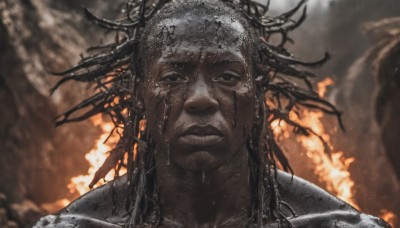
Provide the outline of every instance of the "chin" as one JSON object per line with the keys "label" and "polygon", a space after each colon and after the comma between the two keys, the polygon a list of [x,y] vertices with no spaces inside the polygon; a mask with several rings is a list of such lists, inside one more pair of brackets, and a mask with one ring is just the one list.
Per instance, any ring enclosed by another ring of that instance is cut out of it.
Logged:
{"label": "chin", "polygon": [[176,158],[175,163],[183,169],[193,171],[210,171],[215,170],[221,167],[224,163],[224,159],[219,158],[206,151],[198,151],[191,153],[191,154],[181,158]]}

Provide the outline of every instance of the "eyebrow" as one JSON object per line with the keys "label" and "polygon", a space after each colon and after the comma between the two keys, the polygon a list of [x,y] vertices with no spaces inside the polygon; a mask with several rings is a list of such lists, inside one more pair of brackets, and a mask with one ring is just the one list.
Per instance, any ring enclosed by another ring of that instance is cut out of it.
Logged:
{"label": "eyebrow", "polygon": [[223,60],[218,60],[211,63],[214,65],[228,65],[232,63],[246,63],[243,60],[239,59],[221,59]]}
{"label": "eyebrow", "polygon": [[[178,58],[174,59],[162,59],[158,62],[162,64],[176,66],[176,65],[181,66],[189,65],[193,63],[197,63],[197,60],[193,60],[189,58]],[[205,61],[209,64],[214,65],[227,65],[237,63],[245,63],[245,61],[237,58],[231,59],[223,58],[225,59],[217,59],[214,61]]]}
{"label": "eyebrow", "polygon": [[159,61],[159,63],[167,65],[186,65],[191,63],[194,61],[186,60],[182,60],[184,59],[180,60],[176,59],[177,60],[172,59],[172,60],[170,59],[167,59]]}

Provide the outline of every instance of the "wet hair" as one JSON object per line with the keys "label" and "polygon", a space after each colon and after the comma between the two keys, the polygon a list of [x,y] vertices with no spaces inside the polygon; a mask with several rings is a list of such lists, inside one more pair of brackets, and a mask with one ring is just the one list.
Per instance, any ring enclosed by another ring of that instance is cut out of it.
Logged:
{"label": "wet hair", "polygon": [[[293,126],[295,133],[304,135],[317,134],[300,123],[289,118],[290,111],[298,111],[304,108],[315,109],[337,116],[340,124],[340,113],[332,104],[320,97],[313,89],[311,79],[316,76],[303,68],[319,66],[328,60],[329,54],[317,62],[304,62],[296,58],[285,48],[285,44],[292,41],[287,34],[298,27],[304,20],[306,16],[305,0],[301,0],[293,9],[277,17],[268,16],[269,1],[265,4],[249,0],[235,0],[207,1],[195,0],[185,1],[157,0],[153,1],[139,0],[129,0],[126,6],[126,17],[117,21],[99,18],[85,8],[85,14],[89,20],[109,31],[117,31],[115,42],[90,48],[95,54],[82,59],[77,65],[65,71],[53,74],[63,76],[50,92],[53,92],[61,85],[70,80],[95,84],[96,92],[91,96],[61,115],[56,122],[57,126],[62,124],[84,120],[98,114],[109,115],[115,126],[110,134],[118,134],[120,139],[102,166],[95,174],[91,187],[107,174],[111,169],[115,169],[118,177],[118,171],[126,165],[129,189],[126,206],[129,217],[127,227],[145,223],[157,226],[162,222],[162,213],[160,208],[156,178],[154,152],[155,145],[144,124],[145,114],[142,102],[138,98],[138,85],[145,76],[142,66],[143,44],[150,27],[163,18],[174,17],[179,13],[191,8],[189,4],[197,4],[196,11],[204,10],[204,15],[221,15],[232,14],[239,15],[240,20],[252,35],[254,67],[254,76],[259,85],[258,91],[261,95],[253,129],[247,143],[251,173],[253,200],[247,225],[249,227],[263,227],[267,222],[276,221],[291,225],[288,219],[296,214],[292,208],[282,200],[279,193],[277,175],[277,160],[285,171],[293,172],[288,161],[274,139],[271,123],[276,120],[281,120]],[[281,36],[280,42],[274,45],[270,40],[273,35]],[[303,8],[300,18],[295,20],[293,16]],[[299,86],[294,81],[302,81],[304,85]],[[123,157],[127,156],[127,162]]]}

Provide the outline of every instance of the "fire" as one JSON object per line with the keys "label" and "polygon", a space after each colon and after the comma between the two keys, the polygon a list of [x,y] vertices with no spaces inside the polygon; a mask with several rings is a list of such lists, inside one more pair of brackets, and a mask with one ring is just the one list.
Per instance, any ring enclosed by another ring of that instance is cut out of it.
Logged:
{"label": "fire", "polygon": [[70,204],[70,200],[64,198],[59,200],[58,200],[54,202],[48,203],[44,203],[39,206],[47,212],[50,213],[54,213]]}
{"label": "fire", "polygon": [[[112,135],[108,139],[108,137],[115,125],[111,122],[107,122],[102,119],[100,115],[92,118],[91,120],[94,125],[100,127],[103,132],[98,139],[93,149],[88,152],[85,156],[85,159],[89,162],[90,166],[86,175],[82,175],[78,176],[72,178],[70,183],[67,186],[71,193],[79,193],[80,196],[90,190],[89,185],[93,178],[96,172],[101,166],[108,156],[108,153],[113,147],[116,143],[118,139],[118,137]],[[102,186],[107,180],[111,180],[114,178],[115,174],[114,170],[111,170],[104,179],[98,182],[94,187]],[[121,167],[120,174],[126,173],[126,169],[122,168]],[[107,143],[103,143],[106,141],[107,139]]]}
{"label": "fire", "polygon": [[[325,146],[320,139],[314,135],[297,137],[298,142],[302,145],[306,152],[307,157],[311,159],[315,167],[314,172],[318,177],[320,181],[326,184],[326,189],[330,192],[359,210],[357,203],[354,198],[354,188],[355,184],[348,170],[350,166],[354,161],[354,158],[346,158],[343,151],[336,151],[330,141],[330,136],[326,132],[322,121],[323,113],[319,111],[303,111],[300,116],[291,111],[290,118],[295,121],[300,122],[305,126],[308,127],[323,138],[331,151],[328,153],[325,152]],[[68,187],[71,193],[77,193],[80,195],[84,194],[90,190],[89,185],[95,173],[101,166],[108,156],[108,152],[114,147],[118,139],[117,137],[110,137],[106,143],[103,143],[108,137],[114,126],[113,123],[104,121],[100,116],[91,119],[94,125],[100,127],[103,132],[98,139],[94,148],[84,156],[90,162],[90,167],[87,174],[73,177]],[[286,138],[290,138],[290,130],[286,122],[277,120],[271,123],[275,136]],[[393,228],[395,225],[396,217],[394,213],[382,208],[380,217],[390,224]],[[318,84],[318,94],[323,98],[327,90],[327,86],[333,85],[334,81],[330,78],[327,78]],[[57,208],[61,208],[70,203],[66,198],[56,202]],[[113,170],[106,175],[106,180],[112,180],[115,174]],[[146,120],[140,121],[140,129],[143,130],[146,124]],[[94,186],[97,187],[105,183],[105,179]],[[55,211],[52,206],[47,204],[49,211]],[[126,169],[122,168],[120,174],[126,173]],[[138,147],[135,144],[134,153]]]}
{"label": "fire", "polygon": [[314,173],[318,176],[319,180],[325,183],[327,190],[334,194],[339,198],[350,204],[356,208],[359,209],[359,208],[354,198],[354,182],[351,178],[350,173],[348,170],[351,163],[354,162],[354,158],[346,158],[343,151],[335,151],[330,142],[330,138],[328,134],[326,134],[321,119],[324,115],[320,112],[312,111],[304,111],[302,121],[305,126],[307,126],[322,137],[328,144],[331,150],[328,154],[325,151],[324,143],[315,135],[306,136],[302,136],[298,138],[299,141],[306,151],[306,155],[312,160],[315,165]]}
{"label": "fire", "polygon": [[379,217],[380,217],[388,223],[394,228],[396,227],[396,215],[392,212],[388,210],[384,209],[380,210],[381,214]]}
{"label": "fire", "polygon": [[327,87],[334,84],[334,81],[329,77],[326,78],[322,81],[317,84],[318,89],[318,93],[320,97],[324,97],[326,93],[327,89]]}
{"label": "fire", "polygon": [[[291,119],[295,121],[300,122],[305,126],[308,127],[323,138],[331,151],[327,153],[324,143],[316,135],[303,136],[297,137],[298,142],[302,145],[306,152],[307,157],[311,159],[315,167],[314,172],[318,177],[321,182],[326,183],[326,189],[330,192],[358,209],[359,208],[354,198],[354,188],[355,184],[348,170],[352,162],[354,162],[354,158],[346,158],[343,151],[335,151],[330,142],[330,138],[329,134],[325,132],[324,126],[322,122],[323,113],[319,111],[303,111],[300,116],[300,117],[293,112],[289,114]],[[272,125],[275,135],[281,136],[285,138],[289,138],[289,129],[287,129],[288,125],[283,121],[274,121]],[[327,90],[327,86],[332,85],[334,81],[330,78],[328,78],[318,84],[318,91],[320,96],[324,96]]]}

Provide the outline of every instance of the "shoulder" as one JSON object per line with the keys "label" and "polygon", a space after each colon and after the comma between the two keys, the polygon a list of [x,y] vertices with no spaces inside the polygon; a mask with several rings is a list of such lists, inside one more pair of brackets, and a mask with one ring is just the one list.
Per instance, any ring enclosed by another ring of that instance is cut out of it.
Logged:
{"label": "shoulder", "polygon": [[127,176],[124,175],[110,182],[83,195],[66,207],[61,213],[71,213],[84,215],[89,216],[95,218],[99,218],[103,219],[106,217],[110,218],[112,214],[121,216],[126,214],[125,206],[126,200],[128,193]]}
{"label": "shoulder", "polygon": [[286,173],[282,171],[278,171],[278,175],[279,187],[280,193],[283,200],[293,207],[297,214],[302,215],[318,212],[322,212],[336,210],[355,210],[353,207],[341,200],[333,196],[324,190],[309,182],[303,179],[293,175]]}
{"label": "shoulder", "polygon": [[359,211],[345,202],[333,196],[324,190],[305,180],[281,171],[278,171],[278,178],[280,191],[282,200],[290,205],[296,213],[296,217],[289,220],[297,227],[369,227],[384,228],[391,227],[381,219],[370,215],[364,214]]}
{"label": "shoulder", "polygon": [[56,214],[47,216],[38,221],[34,228],[44,227],[120,227],[124,225],[128,216],[125,208],[128,191],[127,178],[125,175],[100,187],[95,189],[80,197],[65,208]]}

